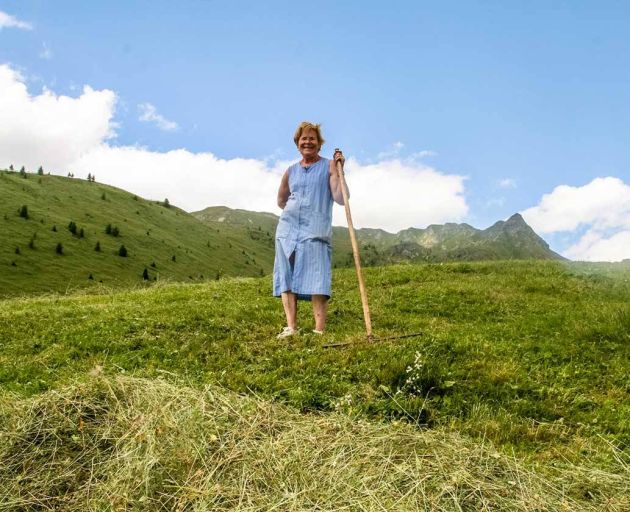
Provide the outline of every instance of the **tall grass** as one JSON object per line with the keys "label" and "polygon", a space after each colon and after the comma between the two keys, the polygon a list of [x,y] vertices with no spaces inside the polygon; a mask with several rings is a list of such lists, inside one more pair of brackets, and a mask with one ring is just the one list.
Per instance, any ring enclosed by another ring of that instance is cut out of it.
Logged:
{"label": "tall grass", "polygon": [[344,414],[304,415],[294,410],[256,398],[240,396],[214,387],[195,389],[158,380],[96,377],[31,399],[0,401],[0,508],[7,511],[30,510],[375,510],[417,511],[490,510],[519,511],[596,510],[622,511],[628,504],[628,467],[620,462],[614,474],[565,463],[545,479],[514,458],[500,454],[488,443],[477,443],[444,429],[419,431],[404,423],[387,424],[358,421]]}

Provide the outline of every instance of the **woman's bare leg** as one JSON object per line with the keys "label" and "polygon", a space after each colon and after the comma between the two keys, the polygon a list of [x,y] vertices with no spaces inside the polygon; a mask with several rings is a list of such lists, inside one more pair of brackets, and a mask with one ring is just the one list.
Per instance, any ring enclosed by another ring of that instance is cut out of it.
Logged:
{"label": "woman's bare leg", "polygon": [[315,329],[318,331],[324,331],[326,323],[327,315],[327,309],[328,299],[326,295],[312,295],[312,299],[313,313],[315,321]]}
{"label": "woman's bare leg", "polygon": [[284,292],[281,294],[283,306],[287,321],[287,326],[293,329],[297,328],[296,320],[297,312],[297,295],[293,293],[289,292]]}

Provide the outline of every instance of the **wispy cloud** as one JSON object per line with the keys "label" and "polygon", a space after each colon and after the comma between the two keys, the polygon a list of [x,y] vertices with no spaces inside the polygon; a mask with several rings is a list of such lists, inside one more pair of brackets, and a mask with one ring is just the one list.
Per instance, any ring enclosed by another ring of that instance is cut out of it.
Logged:
{"label": "wispy cloud", "polygon": [[500,180],[499,179],[498,186],[501,188],[506,188],[504,189],[511,188],[516,188],[517,185],[515,180],[511,178],[504,178]]}
{"label": "wispy cloud", "polygon": [[486,208],[502,207],[505,205],[506,199],[503,197],[499,197],[497,198],[492,198],[486,201]]}
{"label": "wispy cloud", "polygon": [[403,148],[405,147],[405,144],[400,141],[396,141],[390,145],[387,149],[377,154],[377,159],[381,160],[390,158],[394,158],[398,156]]}
{"label": "wispy cloud", "polygon": [[22,21],[7,13],[0,10],[0,30],[3,28],[17,28],[25,30],[32,30],[33,28],[32,24],[24,21]]}
{"label": "wispy cloud", "polygon": [[38,54],[41,59],[48,60],[52,59],[53,55],[52,51],[51,50],[45,42],[42,43],[42,48]]}
{"label": "wispy cloud", "polygon": [[430,150],[423,150],[414,153],[408,158],[413,159],[420,159],[428,157],[432,157],[437,156],[437,152]]}
{"label": "wispy cloud", "polygon": [[167,119],[157,112],[156,107],[150,103],[143,103],[138,105],[138,109],[140,113],[139,120],[143,122],[150,122],[155,124],[160,129],[164,131],[176,131],[179,127],[177,123]]}

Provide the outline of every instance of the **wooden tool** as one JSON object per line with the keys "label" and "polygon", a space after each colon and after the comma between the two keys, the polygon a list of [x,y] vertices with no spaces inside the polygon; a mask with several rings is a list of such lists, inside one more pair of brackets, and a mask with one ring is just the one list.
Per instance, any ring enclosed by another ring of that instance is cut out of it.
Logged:
{"label": "wooden tool", "polygon": [[[366,328],[367,341],[371,341],[373,337],[371,323],[367,294],[362,274],[359,250],[355,232],[353,225],[349,202],[348,192],[343,169],[343,165],[341,161],[337,159],[336,166],[337,172],[341,183],[345,209],[350,237],[355,265],[359,284],[359,288],[363,310],[364,319]],[[340,151],[338,148],[334,152]]]}

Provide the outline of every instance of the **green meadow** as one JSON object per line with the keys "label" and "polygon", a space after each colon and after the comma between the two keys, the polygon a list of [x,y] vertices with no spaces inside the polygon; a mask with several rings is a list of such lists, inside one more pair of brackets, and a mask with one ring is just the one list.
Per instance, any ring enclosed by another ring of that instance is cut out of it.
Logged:
{"label": "green meadow", "polygon": [[414,337],[366,342],[354,270],[335,269],[327,334],[314,336],[308,303],[300,303],[302,335],[281,342],[274,337],[284,323],[280,301],[270,296],[270,278],[232,278],[180,284],[159,282],[142,289],[112,291],[103,287],[71,294],[0,300],[0,510],[627,510],[630,505],[629,440],[630,266],[623,264],[584,264],[543,261],[516,261],[403,265],[365,269],[375,335],[383,337],[420,333]]}
{"label": "green meadow", "polygon": [[[114,187],[78,178],[0,171],[0,297],[57,292],[66,293],[78,290],[114,289],[145,286],[148,282],[163,281],[197,282],[228,276],[260,276],[268,273],[273,259],[273,242],[271,233],[239,226],[227,226],[221,223],[203,223],[184,211],[168,203],[166,198],[148,200]],[[120,254],[124,245],[125,255]]]}

